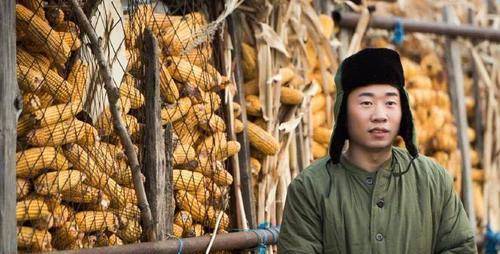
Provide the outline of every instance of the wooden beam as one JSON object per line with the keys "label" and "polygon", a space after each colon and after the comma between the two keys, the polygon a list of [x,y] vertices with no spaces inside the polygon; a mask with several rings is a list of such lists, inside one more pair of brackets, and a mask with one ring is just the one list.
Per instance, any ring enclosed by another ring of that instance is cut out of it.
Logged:
{"label": "wooden beam", "polygon": [[[467,120],[463,79],[463,74],[460,50],[460,46],[458,42],[448,37],[446,39],[446,65],[448,74],[449,86],[452,102],[453,111],[456,118],[456,122],[458,126],[458,132],[459,148],[461,152],[462,176],[463,204],[468,216],[473,231],[476,232],[476,218],[472,198],[473,198],[470,150],[470,144],[467,133],[468,125]],[[447,23],[449,24],[453,23],[456,18],[452,8],[449,6],[445,6],[443,10],[443,15]]]}
{"label": "wooden beam", "polygon": [[145,126],[143,171],[146,178],[146,183],[145,183],[147,199],[149,200],[154,224],[153,226],[156,237],[156,241],[164,240],[167,235],[166,221],[172,220],[174,218],[165,216],[166,210],[165,187],[166,162],[165,155],[165,146],[161,121],[160,112],[161,108],[159,66],[158,60],[159,58],[159,50],[157,41],[150,29],[146,29],[144,33],[144,46],[142,54],[145,67],[145,83],[143,87],[145,88]]}
{"label": "wooden beam", "polygon": [[16,71],[15,6],[15,0],[4,0],[0,2],[0,34],[2,34],[2,42],[0,45],[0,186],[0,253],[17,253],[16,228],[16,180],[15,176],[16,152],[16,134],[17,116],[21,112],[22,104],[22,100],[18,93]]}

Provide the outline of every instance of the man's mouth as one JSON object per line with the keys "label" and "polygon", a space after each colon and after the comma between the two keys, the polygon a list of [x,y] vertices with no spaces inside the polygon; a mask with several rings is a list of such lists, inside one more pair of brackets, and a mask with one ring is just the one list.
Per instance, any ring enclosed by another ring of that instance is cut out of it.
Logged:
{"label": "man's mouth", "polygon": [[376,127],[377,128],[373,128],[368,131],[371,133],[388,133],[389,131],[389,130],[384,128],[380,128]]}

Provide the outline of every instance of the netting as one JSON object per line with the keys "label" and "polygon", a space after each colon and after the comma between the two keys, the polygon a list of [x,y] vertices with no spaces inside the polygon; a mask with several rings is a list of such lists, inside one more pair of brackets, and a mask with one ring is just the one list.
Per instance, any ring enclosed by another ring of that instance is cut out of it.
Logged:
{"label": "netting", "polygon": [[[75,249],[126,244],[141,241],[142,230],[141,218],[128,159],[113,124],[107,96],[95,57],[90,50],[90,41],[80,30],[69,4],[64,1],[23,0],[16,5],[17,33],[17,78],[24,101],[22,114],[19,119],[16,157],[18,242],[19,250],[36,251]],[[145,67],[143,63],[143,30],[148,27],[157,38],[160,48],[160,90],[162,101],[161,117],[163,125],[172,124],[173,141],[173,182],[176,205],[172,237],[200,236],[213,231],[216,227],[222,232],[230,227],[227,213],[229,189],[233,177],[226,169],[226,159],[239,151],[240,143],[228,139],[220,92],[228,81],[213,65],[211,37],[203,31],[208,22],[207,7],[200,3],[178,1],[170,5],[159,2],[151,4],[132,0],[124,7],[120,1],[104,0],[92,10],[90,20],[111,71],[113,84],[119,89],[120,97],[118,103],[123,121],[141,162],[143,157],[145,118]]]}

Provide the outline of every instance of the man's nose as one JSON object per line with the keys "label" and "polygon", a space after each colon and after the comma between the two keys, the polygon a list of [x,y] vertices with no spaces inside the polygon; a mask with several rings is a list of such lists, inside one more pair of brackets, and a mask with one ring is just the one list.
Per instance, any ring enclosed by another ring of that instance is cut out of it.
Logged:
{"label": "man's nose", "polygon": [[376,105],[373,113],[371,117],[371,121],[376,122],[387,122],[388,118],[387,114],[383,106],[384,105]]}

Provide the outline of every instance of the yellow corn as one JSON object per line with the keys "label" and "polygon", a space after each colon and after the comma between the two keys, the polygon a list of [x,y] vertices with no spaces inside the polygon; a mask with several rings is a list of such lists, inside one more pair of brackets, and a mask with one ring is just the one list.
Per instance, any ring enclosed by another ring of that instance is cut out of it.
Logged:
{"label": "yellow corn", "polygon": [[132,243],[137,242],[140,238],[142,233],[142,229],[140,224],[139,221],[133,220],[132,219],[125,227],[120,229],[116,234],[125,242],[128,243]]}
{"label": "yellow corn", "polygon": [[20,0],[18,2],[27,8],[32,11],[39,17],[44,20],[46,15],[43,6],[43,0]]}
{"label": "yellow corn", "polygon": [[162,66],[161,68],[160,75],[160,91],[161,95],[165,100],[166,102],[171,103],[175,103],[179,98],[179,91],[176,84],[174,80],[171,76],[166,67]]}
{"label": "yellow corn", "polygon": [[52,235],[48,231],[44,230],[39,230],[29,227],[22,226],[17,228],[17,243],[18,247],[32,251],[47,251],[52,249],[51,243]]}
{"label": "yellow corn", "polygon": [[[201,173],[205,176],[209,178],[213,181],[219,186],[228,186],[232,184],[233,180],[233,178],[231,174],[226,170],[224,168],[221,162],[217,161],[214,166],[209,167],[204,168],[206,169],[201,171]],[[198,168],[194,170],[199,170],[202,168],[196,167]]]}
{"label": "yellow corn", "polygon": [[252,95],[247,95],[245,98],[246,102],[246,106],[247,114],[251,116],[255,116],[258,117],[262,116],[262,105],[258,96]]}
{"label": "yellow corn", "polygon": [[226,129],[226,125],[224,121],[220,116],[213,114],[212,113],[207,121],[203,121],[203,119],[200,123],[200,127],[209,132],[224,132]]}
{"label": "yellow corn", "polygon": [[314,112],[322,111],[324,108],[326,104],[326,98],[324,94],[317,94],[319,95],[315,95],[311,100],[311,112],[316,113]]}
{"label": "yellow corn", "polygon": [[37,71],[34,67],[30,67],[22,65],[17,65],[16,73],[17,77],[17,81],[20,88],[25,91],[36,92],[40,91],[41,90],[44,78],[41,72]]}
{"label": "yellow corn", "polygon": [[291,105],[297,105],[301,103],[303,99],[303,94],[300,90],[288,87],[281,87],[281,92],[280,99],[281,103]]}
{"label": "yellow corn", "polygon": [[203,236],[205,233],[203,225],[199,224],[194,224],[187,230],[188,231],[184,233],[186,237],[196,237]]}
{"label": "yellow corn", "polygon": [[58,37],[57,33],[53,31],[49,24],[39,17],[35,15],[32,11],[21,5],[17,4],[16,7],[16,17],[17,25],[19,25],[26,29],[26,33],[30,35],[30,39],[36,43],[41,43],[43,47],[47,54],[53,58],[56,62],[60,64],[64,64],[68,58],[70,54],[70,47],[63,41]]}
{"label": "yellow corn", "polygon": [[30,178],[38,176],[44,169],[51,169],[59,171],[63,171],[69,169],[70,167],[69,163],[62,153],[58,152],[56,148],[52,147],[41,147],[37,148],[32,148],[16,153],[16,176],[24,178]]}
{"label": "yellow corn", "polygon": [[324,146],[313,140],[312,143],[312,149],[311,147],[313,157],[314,159],[318,159],[323,157],[327,155],[327,147]]}
{"label": "yellow corn", "polygon": [[183,190],[190,191],[194,191],[201,188],[202,190],[205,186],[204,185],[204,178],[203,174],[200,173],[187,170],[182,170],[174,169],[173,172],[173,177],[172,181],[174,185],[174,189],[177,190],[181,189]]}
{"label": "yellow corn", "polygon": [[[113,125],[112,116],[110,109],[109,105],[99,116],[97,120],[95,125],[101,135],[108,135],[112,133],[114,129]],[[121,96],[117,102],[117,106],[119,106],[121,114],[123,116],[128,113],[131,107],[131,103],[129,98]]]}
{"label": "yellow corn", "polygon": [[192,195],[202,204],[209,204],[210,200],[211,201],[210,197],[211,199],[210,191],[206,189],[202,188],[199,188],[199,189],[187,191]]}
{"label": "yellow corn", "polygon": [[96,163],[100,170],[110,176],[121,185],[130,186],[132,185],[132,177],[131,170],[126,161],[120,160],[118,159],[113,151],[108,148],[113,145],[106,143],[102,142],[98,142],[95,146],[82,146],[85,150]]}
{"label": "yellow corn", "polygon": [[[136,205],[138,204],[138,201],[136,193],[134,188],[131,188],[123,187],[124,192],[126,199],[128,202],[129,203]],[[114,207],[116,207],[115,205]]]}
{"label": "yellow corn", "polygon": [[194,160],[196,156],[196,153],[193,147],[189,145],[181,143],[180,143],[176,146],[173,152],[173,156],[174,166],[177,165],[188,163],[190,161]]}
{"label": "yellow corn", "polygon": [[130,203],[127,203],[125,207],[121,208],[117,208],[111,207],[110,206],[109,211],[116,215],[120,223],[120,225],[125,225],[131,220],[135,220],[139,221],[141,218],[141,212],[138,206],[134,204]]}
{"label": "yellow corn", "polygon": [[240,116],[241,114],[241,105],[236,102],[232,102],[234,115],[233,115],[235,118]]}
{"label": "yellow corn", "polygon": [[291,68],[289,67],[279,68],[279,73],[281,77],[281,84],[285,84],[290,81],[295,77],[295,71]]}
{"label": "yellow corn", "polygon": [[206,214],[206,209],[204,205],[200,202],[192,195],[186,191],[182,190],[178,190],[176,194],[176,200],[181,209],[186,211],[190,213],[191,214],[194,221],[200,222],[204,222],[204,221]]}
{"label": "yellow corn", "polygon": [[70,71],[68,75],[67,81],[73,86],[73,90],[71,94],[71,101],[83,101],[85,97],[84,96],[86,90],[88,77],[88,65],[80,59],[75,61],[75,62]]}
{"label": "yellow corn", "polygon": [[124,206],[127,202],[127,198],[123,187],[116,183],[117,182],[100,170],[96,163],[81,146],[74,144],[67,147],[64,151],[65,155],[77,170],[84,172],[87,177],[85,183],[93,187],[97,188],[101,190],[115,202],[118,202],[119,206]]}
{"label": "yellow corn", "polygon": [[35,125],[36,121],[32,118],[30,114],[24,114],[19,117],[16,129],[17,135],[19,137],[21,137],[25,135],[28,131],[32,130]]}
{"label": "yellow corn", "polygon": [[214,155],[216,160],[223,160],[238,153],[241,148],[241,145],[236,141],[228,141],[221,144],[221,145],[219,149],[217,149]]}
{"label": "yellow corn", "polygon": [[49,229],[52,225],[52,214],[49,209],[48,205],[42,200],[32,199],[28,199],[16,203],[16,219],[18,222],[31,221],[44,221]]}
{"label": "yellow corn", "polygon": [[131,169],[126,161],[122,160],[118,160],[120,161],[117,161],[116,171],[111,176],[117,183],[125,187],[132,188],[133,186],[133,182],[132,173]]}
{"label": "yellow corn", "polygon": [[180,119],[188,113],[190,109],[192,104],[190,99],[186,97],[179,99],[176,105],[164,107],[161,111],[162,124],[166,124],[170,122],[174,122]]}
{"label": "yellow corn", "polygon": [[184,83],[189,83],[197,86],[201,89],[205,91],[209,91],[214,87],[219,85],[215,77],[206,72],[201,68],[181,58],[177,57],[169,57],[166,61],[166,66],[170,74],[174,79]]}
{"label": "yellow corn", "polygon": [[35,71],[39,72],[43,77],[43,73],[45,73],[49,69],[51,64],[50,60],[43,56],[44,55],[30,53],[23,48],[22,47],[18,47],[16,53],[16,61],[18,66],[24,66],[25,68],[32,69]]}
{"label": "yellow corn", "polygon": [[63,10],[59,8],[51,6],[48,10],[46,15],[48,22],[52,25],[56,25],[61,23],[64,21],[65,17]]}
{"label": "yellow corn", "polygon": [[210,206],[207,210],[208,221],[211,228],[215,228],[216,223],[218,214],[222,212],[223,214],[219,224],[219,228],[223,230],[227,229],[229,226],[229,216],[225,213],[222,211],[218,211],[214,209],[214,208]]}
{"label": "yellow corn", "polygon": [[185,60],[198,66],[203,66],[212,59],[212,47],[209,46],[211,45],[201,45],[184,54],[178,56],[181,58]]}
{"label": "yellow corn", "polygon": [[93,235],[85,235],[81,242],[82,244],[82,248],[94,248],[97,240],[97,236]]}
{"label": "yellow corn", "polygon": [[52,105],[54,101],[54,98],[50,94],[43,91],[41,91],[38,95],[40,99],[42,108],[46,108]]}
{"label": "yellow corn", "polygon": [[52,245],[59,250],[68,249],[70,245],[83,238],[83,233],[79,233],[79,230],[74,219],[72,219],[68,221],[63,223],[63,225],[55,230],[53,236],[52,241]]}
{"label": "yellow corn", "polygon": [[[173,124],[173,133],[176,134],[178,139],[180,143],[191,146],[195,146],[202,135],[202,133],[197,129],[199,128],[193,128],[194,126],[189,124],[187,124],[191,122],[187,121],[180,120]],[[184,151],[188,151],[190,150],[186,150]]]}
{"label": "yellow corn", "polygon": [[173,224],[172,227],[172,233],[175,237],[180,238],[183,236],[184,228],[179,225],[175,224]]}
{"label": "yellow corn", "polygon": [[234,129],[235,133],[241,133],[243,131],[244,127],[243,123],[238,119],[235,119],[234,122]]}
{"label": "yellow corn", "polygon": [[85,145],[91,145],[98,141],[98,134],[96,129],[93,126],[73,118],[71,119],[34,130],[27,134],[27,143],[34,146],[57,146],[74,142]]}
{"label": "yellow corn", "polygon": [[79,38],[72,33],[70,32],[58,32],[60,39],[61,40],[69,46],[71,51],[73,51],[78,50],[81,46],[81,42]]}
{"label": "yellow corn", "polygon": [[40,123],[40,127],[48,126],[56,123],[61,122],[75,116],[77,114],[82,110],[82,103],[78,102],[68,102],[70,103],[65,103],[52,106],[38,110],[32,113],[35,119]]}
{"label": "yellow corn", "polygon": [[81,203],[96,204],[103,208],[107,208],[110,204],[110,200],[108,196],[98,189],[83,183],[80,183],[65,191],[61,192],[62,199],[70,202]]}
{"label": "yellow corn", "polygon": [[39,97],[34,93],[29,92],[24,94],[23,95],[23,112],[29,113],[37,110],[41,108],[41,102]]}
{"label": "yellow corn", "polygon": [[114,214],[110,212],[102,211],[83,211],[75,214],[75,220],[76,224],[81,232],[87,233],[91,232],[109,230],[107,231],[116,232],[118,225],[118,221]]}
{"label": "yellow corn", "polygon": [[326,111],[318,111],[314,113],[313,112],[312,119],[313,128],[316,128],[320,126],[326,122]]}
{"label": "yellow corn", "polygon": [[17,200],[19,200],[26,196],[30,191],[31,187],[31,182],[28,180],[21,178],[16,178],[16,196]]}
{"label": "yellow corn", "polygon": [[182,210],[175,214],[174,221],[174,225],[177,225],[186,230],[192,226],[193,222],[191,214],[189,212]]}
{"label": "yellow corn", "polygon": [[250,164],[251,172],[253,176],[258,176],[261,169],[261,165],[260,161],[255,158],[251,157],[250,160]]}
{"label": "yellow corn", "polygon": [[330,140],[330,137],[332,133],[332,129],[327,128],[323,127],[318,127],[313,129],[313,140],[321,144],[325,144],[328,145]]}
{"label": "yellow corn", "polygon": [[42,195],[55,195],[68,190],[77,185],[81,182],[86,179],[86,176],[79,171],[75,170],[66,170],[64,171],[50,172],[40,175],[34,182],[35,191]]}
{"label": "yellow corn", "polygon": [[206,19],[200,13],[187,15],[177,25],[166,28],[163,30],[162,35],[160,42],[169,55],[177,55],[181,54],[183,50],[187,48],[194,40],[199,40],[208,41],[209,38],[205,35],[201,35],[197,34],[206,23]]}
{"label": "yellow corn", "polygon": [[[207,92],[201,91],[201,94],[203,102],[205,113],[209,114],[216,111],[220,108],[221,103],[221,99],[219,95],[217,93],[213,92]],[[200,107],[196,110],[200,110],[204,108]]]}
{"label": "yellow corn", "polygon": [[74,210],[70,207],[66,205],[58,203],[55,203],[50,209],[52,213],[52,215],[54,219],[54,227],[60,227],[64,225],[74,214]]}
{"label": "yellow corn", "polygon": [[96,247],[115,246],[119,246],[124,244],[122,239],[121,239],[115,234],[111,234],[108,236],[107,234],[103,233],[102,233],[98,235],[96,242]]}
{"label": "yellow corn", "polygon": [[79,33],[79,29],[77,25],[74,22],[66,20],[65,21],[55,25],[53,28],[57,31],[60,32],[70,32],[74,34],[74,35],[78,35]]}
{"label": "yellow corn", "polygon": [[255,48],[245,43],[242,43],[241,47],[242,51],[242,66],[244,74],[245,79],[248,80],[255,78],[257,75],[257,54]]}
{"label": "yellow corn", "polygon": [[223,132],[217,132],[207,137],[199,144],[197,148],[197,152],[200,154],[214,154],[218,152],[221,148],[227,141],[227,135]]}
{"label": "yellow corn", "polygon": [[123,79],[122,83],[119,90],[120,92],[120,96],[129,98],[131,103],[131,108],[135,109],[139,108],[143,105],[145,100],[143,94],[136,88],[136,84],[137,82],[134,77],[133,78],[130,74],[126,74]]}
{"label": "yellow corn", "polygon": [[270,134],[263,129],[252,122],[247,122],[247,128],[249,139],[250,144],[256,149],[267,155],[275,155],[279,151],[280,145],[278,141]]}
{"label": "yellow corn", "polygon": [[244,82],[243,89],[244,93],[246,96],[251,95],[258,95],[259,93],[259,88],[257,79],[253,79],[249,81],[248,80],[245,84]]}

